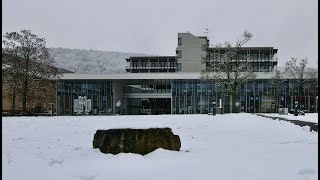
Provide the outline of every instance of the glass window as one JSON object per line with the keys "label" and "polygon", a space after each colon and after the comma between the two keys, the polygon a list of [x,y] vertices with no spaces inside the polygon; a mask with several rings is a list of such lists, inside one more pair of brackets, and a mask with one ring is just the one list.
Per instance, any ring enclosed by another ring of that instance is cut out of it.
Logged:
{"label": "glass window", "polygon": [[177,53],[176,54],[178,58],[181,58],[182,56],[182,54],[180,50],[175,52]]}
{"label": "glass window", "polygon": [[155,67],[156,65],[156,63],[155,62],[151,62],[151,67]]}
{"label": "glass window", "polygon": [[181,71],[181,63],[178,63],[178,71]]}
{"label": "glass window", "polygon": [[178,45],[182,45],[182,39],[180,38],[178,38]]}

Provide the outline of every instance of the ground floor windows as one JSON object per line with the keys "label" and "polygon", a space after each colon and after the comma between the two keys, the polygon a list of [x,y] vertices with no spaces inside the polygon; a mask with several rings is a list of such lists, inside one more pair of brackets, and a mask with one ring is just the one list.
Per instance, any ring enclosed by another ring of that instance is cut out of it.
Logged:
{"label": "ground floor windows", "polygon": [[[258,113],[277,113],[279,108],[284,108],[293,109],[296,101],[299,103],[299,109],[311,112],[317,112],[318,105],[317,92],[317,88],[310,92],[305,90],[303,95],[299,95],[298,91],[295,91],[295,87],[292,82],[286,81],[283,84],[283,88],[279,91],[277,97],[274,93],[275,89],[269,82],[269,80],[257,80],[240,85],[235,100],[235,106],[232,107],[232,96],[229,92],[216,86],[214,82],[210,82],[199,80],[194,80],[146,79],[140,79],[138,80],[64,80],[57,83],[57,93],[56,97],[57,109],[57,115],[77,115],[76,110],[80,102],[74,103],[83,97],[91,102],[84,105],[91,107],[81,107],[86,109],[85,114],[93,115],[106,114],[112,114],[116,113],[116,102],[121,101],[120,114],[208,114],[213,104],[225,113],[235,112]],[[232,108],[236,108],[234,112]]]}
{"label": "ground floor windows", "polygon": [[91,115],[95,115],[101,113],[109,113],[113,112],[113,107],[112,82],[105,80],[66,80],[64,81],[58,82],[57,87],[57,115],[76,115],[74,104],[74,102],[78,100],[79,96],[87,99],[91,101],[90,105],[91,105],[90,111],[87,113]]}

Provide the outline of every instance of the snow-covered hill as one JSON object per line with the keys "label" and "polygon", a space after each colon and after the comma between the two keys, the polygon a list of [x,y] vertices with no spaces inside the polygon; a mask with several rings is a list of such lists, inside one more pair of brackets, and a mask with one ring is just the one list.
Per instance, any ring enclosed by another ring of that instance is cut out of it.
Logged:
{"label": "snow-covered hill", "polygon": [[112,52],[108,51],[90,50],[77,49],[55,48],[50,48],[50,52],[56,61],[57,62],[56,66],[78,73],[121,73],[125,72],[125,68],[128,64],[125,59],[131,56],[147,55],[145,54],[126,53],[120,52]]}

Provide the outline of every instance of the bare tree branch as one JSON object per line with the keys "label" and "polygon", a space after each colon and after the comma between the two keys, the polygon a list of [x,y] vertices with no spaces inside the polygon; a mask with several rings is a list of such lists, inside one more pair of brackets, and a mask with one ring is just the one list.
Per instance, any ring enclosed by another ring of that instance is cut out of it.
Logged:
{"label": "bare tree branch", "polygon": [[[20,33],[16,32],[5,33],[3,36],[2,47],[2,62],[8,67],[5,69],[3,69],[3,79],[7,81],[9,86],[8,91],[13,92],[22,97],[23,113],[26,113],[26,106],[27,100],[34,96],[36,91],[38,92],[37,96],[39,96],[40,91],[36,90],[44,86],[51,79],[55,77],[59,77],[60,74],[57,68],[53,67],[55,62],[49,53],[48,49],[46,47],[46,42],[44,38],[39,38],[36,34],[32,34],[30,30],[22,30]],[[43,83],[35,83],[34,79],[40,80]],[[41,92],[46,94],[46,91]]]}
{"label": "bare tree branch", "polygon": [[245,61],[240,61],[240,56],[239,54],[242,49],[241,47],[250,40],[252,39],[253,35],[247,31],[244,31],[243,36],[242,34],[242,39],[237,41],[234,47],[230,44],[232,43],[225,42],[223,48],[220,43],[214,50],[214,52],[208,54],[207,58],[209,62],[206,69],[202,73],[202,78],[205,79],[210,80],[221,87],[225,87],[226,91],[231,93],[232,97],[233,111],[234,113],[236,109],[235,106],[235,100],[238,89],[241,84],[245,82],[249,79],[255,79],[256,75],[250,63]]}

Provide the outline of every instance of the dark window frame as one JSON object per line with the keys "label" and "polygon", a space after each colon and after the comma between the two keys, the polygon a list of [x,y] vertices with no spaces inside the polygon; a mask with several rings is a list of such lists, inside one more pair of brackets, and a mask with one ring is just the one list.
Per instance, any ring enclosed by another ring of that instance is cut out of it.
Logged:
{"label": "dark window frame", "polygon": [[182,57],[182,54],[181,50],[177,50],[176,53],[177,57],[180,58]]}

